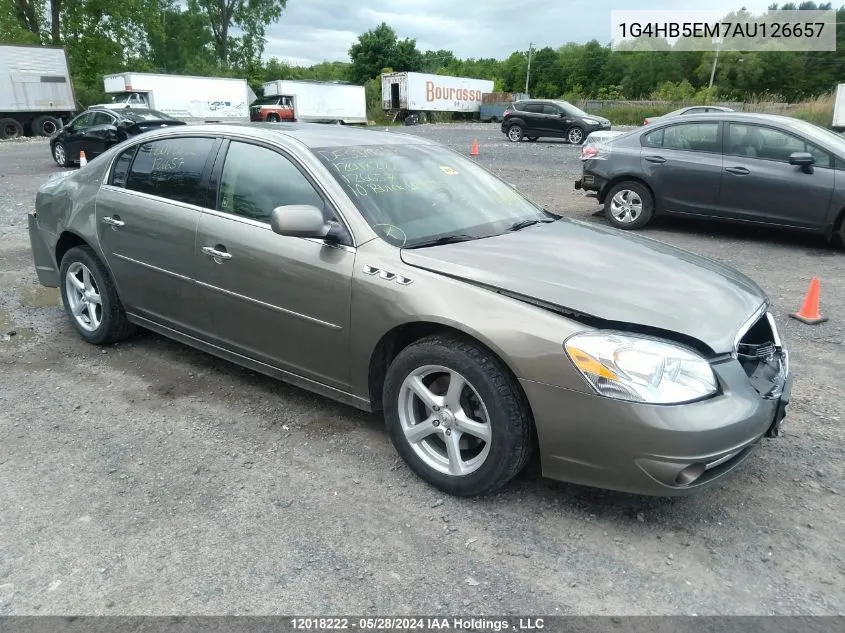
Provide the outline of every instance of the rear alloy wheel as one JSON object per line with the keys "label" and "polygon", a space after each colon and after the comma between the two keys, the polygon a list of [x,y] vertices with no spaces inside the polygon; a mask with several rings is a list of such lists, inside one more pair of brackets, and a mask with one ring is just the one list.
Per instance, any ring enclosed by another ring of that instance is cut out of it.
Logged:
{"label": "rear alloy wheel", "polygon": [[6,140],[18,138],[24,135],[24,129],[20,122],[14,119],[8,118],[0,119],[0,140]]}
{"label": "rear alloy wheel", "polygon": [[433,336],[418,341],[400,352],[389,368],[383,394],[387,427],[394,446],[413,471],[436,488],[451,495],[470,496],[485,494],[500,488],[520,472],[527,462],[533,448],[532,423],[528,405],[518,386],[498,359],[485,350],[465,340],[448,336]]}
{"label": "rear alloy wheel", "polygon": [[523,136],[523,128],[518,124],[512,124],[508,129],[507,133],[508,139],[512,142],[518,142],[522,140]]}
{"label": "rear alloy wheel", "polygon": [[567,139],[570,144],[579,145],[583,142],[585,137],[584,130],[577,126],[570,128],[567,134]]}
{"label": "rear alloy wheel", "polygon": [[35,119],[32,125],[33,133],[45,137],[52,137],[62,126],[61,121],[54,117],[46,115]]}
{"label": "rear alloy wheel", "polygon": [[74,328],[88,342],[99,345],[110,344],[128,337],[136,330],[135,326],[128,321],[114,285],[107,271],[92,249],[86,245],[69,249],[62,259],[60,273],[62,302]]}
{"label": "rear alloy wheel", "polygon": [[644,227],[652,219],[654,206],[653,198],[649,190],[643,184],[633,181],[627,181],[615,185],[607,195],[605,205],[605,211],[608,221],[614,226],[621,229],[632,230]]}
{"label": "rear alloy wheel", "polygon": [[53,148],[53,157],[55,161],[59,166],[64,168],[68,166],[67,157],[66,151],[64,146],[61,142],[57,142]]}

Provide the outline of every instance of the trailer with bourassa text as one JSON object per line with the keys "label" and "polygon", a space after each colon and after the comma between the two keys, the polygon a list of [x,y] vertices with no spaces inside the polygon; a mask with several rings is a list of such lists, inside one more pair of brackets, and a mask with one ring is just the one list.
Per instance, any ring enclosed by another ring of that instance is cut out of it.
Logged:
{"label": "trailer with bourassa text", "polygon": [[385,110],[413,112],[448,112],[477,113],[481,106],[483,94],[493,92],[494,81],[488,80],[408,72],[382,73],[382,105]]}

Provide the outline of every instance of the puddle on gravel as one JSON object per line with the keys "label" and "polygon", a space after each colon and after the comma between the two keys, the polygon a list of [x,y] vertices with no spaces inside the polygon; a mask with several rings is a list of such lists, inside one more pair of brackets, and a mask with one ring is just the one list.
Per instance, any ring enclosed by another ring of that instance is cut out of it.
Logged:
{"label": "puddle on gravel", "polygon": [[39,308],[56,306],[60,306],[60,291],[56,288],[50,288],[42,286],[23,286],[18,288],[20,295],[20,302],[23,307],[28,307]]}
{"label": "puddle on gravel", "polygon": [[24,328],[16,327],[7,311],[0,310],[0,345],[11,343],[20,343],[35,339],[35,331],[31,328]]}

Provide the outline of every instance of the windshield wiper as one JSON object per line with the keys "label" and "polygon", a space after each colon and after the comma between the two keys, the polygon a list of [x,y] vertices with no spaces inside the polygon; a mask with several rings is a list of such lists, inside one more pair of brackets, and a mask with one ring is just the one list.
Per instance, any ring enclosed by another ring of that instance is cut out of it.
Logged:
{"label": "windshield wiper", "polygon": [[507,231],[513,232],[541,223],[547,223],[554,222],[556,219],[549,218],[547,219],[529,219],[517,222],[512,225]]}
{"label": "windshield wiper", "polygon": [[405,247],[407,249],[412,249],[456,243],[478,239],[477,237],[466,234],[454,234],[417,242]]}

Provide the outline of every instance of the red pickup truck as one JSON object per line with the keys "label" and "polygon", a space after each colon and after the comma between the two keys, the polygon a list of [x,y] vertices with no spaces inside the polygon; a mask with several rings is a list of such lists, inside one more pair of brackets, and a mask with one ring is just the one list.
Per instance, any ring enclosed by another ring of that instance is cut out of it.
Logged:
{"label": "red pickup truck", "polygon": [[296,120],[294,110],[291,101],[291,97],[285,96],[274,96],[257,99],[250,107],[249,112],[251,121],[272,122],[293,122]]}

